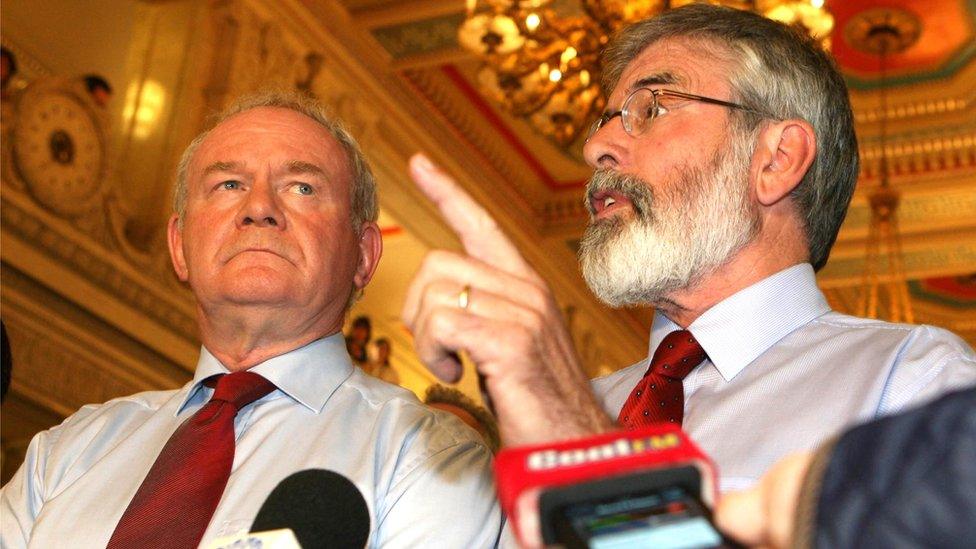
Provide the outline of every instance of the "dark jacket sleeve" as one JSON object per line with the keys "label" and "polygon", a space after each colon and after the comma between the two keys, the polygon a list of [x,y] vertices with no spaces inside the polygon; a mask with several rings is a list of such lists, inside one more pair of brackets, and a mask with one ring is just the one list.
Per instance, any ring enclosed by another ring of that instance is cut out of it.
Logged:
{"label": "dark jacket sleeve", "polygon": [[856,427],[839,438],[831,453],[821,481],[813,528],[814,546],[824,548],[974,547],[976,543],[976,388],[953,393],[918,409]]}

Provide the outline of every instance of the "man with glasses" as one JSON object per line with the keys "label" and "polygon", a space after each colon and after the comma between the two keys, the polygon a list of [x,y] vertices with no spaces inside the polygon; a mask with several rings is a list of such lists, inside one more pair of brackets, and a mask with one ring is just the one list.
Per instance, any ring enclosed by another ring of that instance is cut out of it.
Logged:
{"label": "man with glasses", "polygon": [[789,452],[811,448],[849,424],[887,414],[976,381],[976,356],[962,340],[945,330],[855,318],[832,311],[816,285],[815,271],[824,265],[848,207],[858,173],[858,151],[846,86],[829,56],[799,32],[749,12],[696,3],[636,24],[617,35],[604,56],[607,111],[594,125],[584,149],[585,160],[596,169],[585,194],[592,220],[580,244],[582,275],[596,295],[610,306],[654,306],[648,358],[588,385],[551,292],[484,211],[463,194],[448,177],[420,156],[411,165],[413,176],[458,233],[468,255],[439,252],[429,258],[412,285],[403,312],[422,359],[445,380],[460,374],[452,351],[465,349],[480,370],[497,412],[504,444],[533,443],[661,422],[680,423],[719,465],[722,490],[752,485],[767,467]]}

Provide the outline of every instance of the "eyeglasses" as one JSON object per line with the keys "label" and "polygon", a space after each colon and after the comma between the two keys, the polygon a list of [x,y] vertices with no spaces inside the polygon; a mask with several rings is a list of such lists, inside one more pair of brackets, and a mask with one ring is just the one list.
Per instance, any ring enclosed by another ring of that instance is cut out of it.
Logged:
{"label": "eyeglasses", "polygon": [[750,112],[764,116],[768,114],[738,104],[702,96],[669,90],[642,88],[638,88],[627,97],[619,111],[609,113],[605,113],[592,124],[587,135],[587,141],[601,128],[614,118],[620,116],[625,130],[631,137],[641,135],[656,117],[667,112],[667,108],[660,106],[659,97],[671,97],[679,99],[692,100]]}

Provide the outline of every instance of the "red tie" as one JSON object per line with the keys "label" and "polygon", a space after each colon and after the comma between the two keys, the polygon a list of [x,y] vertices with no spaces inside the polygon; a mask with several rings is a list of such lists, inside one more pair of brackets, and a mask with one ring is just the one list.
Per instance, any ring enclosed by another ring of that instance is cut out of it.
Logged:
{"label": "red tie", "polygon": [[[197,547],[220,500],[232,468],[235,446],[234,418],[241,408],[269,393],[275,386],[260,375],[247,371],[218,376],[213,396],[201,409],[179,426],[167,442],[119,522],[108,544],[108,549]],[[214,377],[204,382],[211,386]]]}
{"label": "red tie", "polygon": [[622,408],[618,417],[618,423],[630,431],[659,422],[668,422],[681,424],[683,417],[683,390],[682,381],[688,373],[706,358],[706,353],[688,330],[680,330],[668,334],[660,344],[655,352],[649,369],[635,387]]}

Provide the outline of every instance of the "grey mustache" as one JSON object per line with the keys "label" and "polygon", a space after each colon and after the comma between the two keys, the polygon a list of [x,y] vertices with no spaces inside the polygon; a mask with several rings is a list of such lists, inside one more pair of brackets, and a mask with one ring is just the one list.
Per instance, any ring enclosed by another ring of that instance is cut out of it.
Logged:
{"label": "grey mustache", "polygon": [[591,215],[595,214],[592,204],[593,197],[597,192],[611,191],[622,195],[631,201],[636,215],[642,219],[649,212],[653,201],[653,195],[649,185],[643,180],[637,176],[621,174],[608,169],[597,169],[587,182],[587,191],[585,195],[585,206]]}

